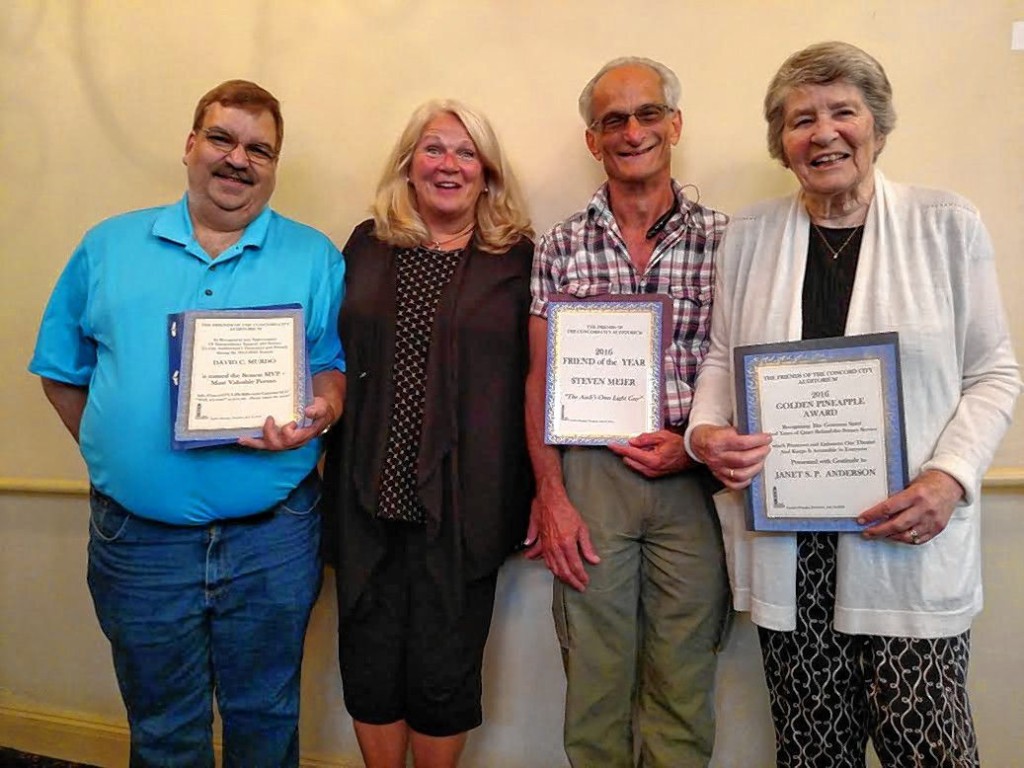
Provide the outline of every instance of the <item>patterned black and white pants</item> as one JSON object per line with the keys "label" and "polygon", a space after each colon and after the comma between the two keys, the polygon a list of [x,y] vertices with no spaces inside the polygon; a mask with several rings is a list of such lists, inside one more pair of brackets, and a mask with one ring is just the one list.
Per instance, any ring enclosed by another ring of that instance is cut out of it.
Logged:
{"label": "patterned black and white pants", "polygon": [[781,632],[759,628],[765,672],[776,736],[778,768],[863,768],[869,736],[882,765],[888,768],[974,768],[980,764],[966,686],[970,641],[970,631],[951,638],[925,639],[842,634],[831,628],[836,589],[836,561],[837,533],[801,533],[799,537],[797,576],[797,616],[795,632]]}

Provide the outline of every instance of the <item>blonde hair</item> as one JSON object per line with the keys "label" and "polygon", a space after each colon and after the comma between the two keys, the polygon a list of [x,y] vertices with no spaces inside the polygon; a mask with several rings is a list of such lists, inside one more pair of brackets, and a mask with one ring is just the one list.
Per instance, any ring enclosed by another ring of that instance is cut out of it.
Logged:
{"label": "blonde hair", "polygon": [[429,233],[417,209],[408,176],[414,150],[426,125],[440,113],[450,113],[461,122],[475,145],[483,165],[485,189],[476,202],[476,243],[481,250],[494,253],[504,252],[523,237],[533,237],[533,231],[520,190],[511,169],[505,160],[492,127],[482,114],[455,100],[445,99],[428,101],[415,110],[388,158],[371,209],[375,224],[375,234],[380,240],[399,247],[412,247],[429,239]]}

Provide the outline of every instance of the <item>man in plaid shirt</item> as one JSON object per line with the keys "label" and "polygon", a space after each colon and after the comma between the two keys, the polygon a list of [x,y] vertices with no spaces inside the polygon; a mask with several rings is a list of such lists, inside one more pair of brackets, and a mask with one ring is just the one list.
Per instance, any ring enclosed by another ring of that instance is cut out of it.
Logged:
{"label": "man in plaid shirt", "polygon": [[[689,458],[682,445],[695,376],[708,347],[715,254],[728,218],[688,199],[671,175],[671,150],[681,137],[680,84],[671,69],[651,60],[633,57],[609,62],[590,81],[578,99],[589,151],[604,167],[608,179],[583,210],[553,228],[537,244],[532,278],[531,367],[527,384],[527,431],[537,484],[527,556],[542,557],[555,577],[553,610],[567,678],[564,745],[573,768],[631,768],[636,764],[633,730],[637,725],[641,764],[646,768],[706,766],[714,743],[714,683],[716,654],[728,614],[728,585],[718,523],[710,497],[711,476]],[[558,293],[585,297],[603,294],[668,294],[672,305],[672,337],[664,356],[665,391],[663,428],[605,448],[574,446],[562,451],[544,443],[544,427],[548,298]]]}

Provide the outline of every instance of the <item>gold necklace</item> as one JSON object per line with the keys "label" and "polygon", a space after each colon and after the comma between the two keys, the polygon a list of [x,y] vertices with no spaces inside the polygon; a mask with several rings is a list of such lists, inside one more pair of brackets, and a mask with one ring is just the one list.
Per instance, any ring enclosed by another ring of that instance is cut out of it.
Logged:
{"label": "gold necklace", "polygon": [[828,250],[832,255],[832,260],[837,260],[839,256],[857,233],[862,229],[864,225],[860,225],[854,228],[843,242],[838,249],[833,248],[830,243],[816,223],[812,221],[812,225],[818,234],[820,238]]}
{"label": "gold necklace", "polygon": [[427,247],[433,250],[440,250],[442,246],[443,246],[456,241],[463,237],[474,229],[475,225],[475,221],[471,221],[469,224],[453,236],[447,239],[441,240],[433,240],[426,243]]}

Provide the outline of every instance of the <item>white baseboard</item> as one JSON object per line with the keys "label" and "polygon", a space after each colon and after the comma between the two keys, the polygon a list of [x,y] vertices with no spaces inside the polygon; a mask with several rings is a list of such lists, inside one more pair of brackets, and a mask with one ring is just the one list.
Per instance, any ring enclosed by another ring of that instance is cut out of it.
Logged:
{"label": "white baseboard", "polygon": [[[81,713],[36,708],[20,704],[0,705],[0,745],[26,752],[107,768],[122,768],[128,764],[129,752],[129,732],[126,723]],[[299,759],[301,768],[360,768],[362,764],[359,760],[350,760],[304,755]],[[220,764],[220,743],[215,745],[218,766]]]}

